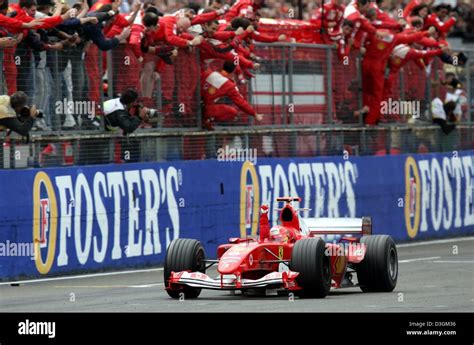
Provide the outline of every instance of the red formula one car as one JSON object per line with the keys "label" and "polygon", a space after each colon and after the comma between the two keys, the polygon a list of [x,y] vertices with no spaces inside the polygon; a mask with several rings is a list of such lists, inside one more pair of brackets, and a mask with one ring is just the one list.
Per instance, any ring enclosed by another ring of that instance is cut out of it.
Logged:
{"label": "red formula one car", "polygon": [[[165,289],[171,298],[197,298],[202,289],[237,290],[241,291],[274,289],[292,292],[301,297],[309,297],[324,298],[332,288],[359,286],[365,292],[390,292],[395,288],[398,275],[397,249],[392,238],[387,235],[372,235],[371,218],[301,218],[292,203],[301,198],[285,197],[276,200],[285,203],[280,213],[280,224],[270,228],[267,206],[261,206],[259,238],[231,238],[228,244],[219,245],[217,253],[217,260],[206,260],[204,248],[199,241],[191,239],[176,239],[170,244],[166,256],[164,268]],[[214,279],[205,274],[207,268],[217,264],[218,276]],[[325,243],[323,236],[338,234],[339,240],[332,243]],[[356,273],[358,282],[354,284],[351,277]]]}

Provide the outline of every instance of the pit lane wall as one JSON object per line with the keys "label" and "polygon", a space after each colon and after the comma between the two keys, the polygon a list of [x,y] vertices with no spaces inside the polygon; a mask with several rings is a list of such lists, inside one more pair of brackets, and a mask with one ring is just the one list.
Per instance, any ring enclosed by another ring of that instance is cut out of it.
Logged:
{"label": "pit lane wall", "polygon": [[200,239],[210,258],[215,255],[217,245],[226,242],[229,237],[257,234],[259,204],[269,204],[271,221],[275,224],[278,206],[274,201],[277,196],[290,195],[303,197],[300,207],[310,208],[303,216],[355,217],[372,216],[374,233],[388,234],[401,242],[474,234],[474,150],[444,154],[408,155],[380,157],[322,157],[302,159],[260,159],[256,162],[185,161],[181,162],[76,167],[0,172],[0,280],[41,277],[163,264],[167,245],[173,239],[179,237]]}

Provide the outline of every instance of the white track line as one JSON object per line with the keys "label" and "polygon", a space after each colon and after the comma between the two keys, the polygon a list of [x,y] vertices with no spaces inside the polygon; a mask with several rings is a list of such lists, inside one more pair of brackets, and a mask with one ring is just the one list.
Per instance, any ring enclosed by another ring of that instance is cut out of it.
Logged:
{"label": "white track line", "polygon": [[4,282],[0,283],[0,286],[5,285],[18,284],[35,283],[51,281],[56,281],[73,279],[77,279],[97,277],[110,276],[128,274],[143,273],[154,272],[163,270],[163,268],[155,268],[153,269],[133,270],[113,272],[96,273],[73,276],[66,276],[60,277],[46,278],[30,280],[18,281]]}
{"label": "white track line", "polygon": [[145,288],[157,286],[164,286],[164,283],[155,283],[153,284],[137,285],[133,285],[127,287],[131,288]]}
{"label": "white track line", "polygon": [[434,260],[433,263],[465,263],[474,264],[474,260]]}
{"label": "white track line", "polygon": [[[152,272],[161,271],[164,269],[162,268],[153,268],[155,269],[134,270],[100,273],[87,274],[75,276],[65,276],[61,277],[47,278],[28,280],[19,281],[1,282],[0,286],[4,285],[19,284],[37,283],[51,281],[56,281],[74,279],[78,279],[96,277],[112,276],[117,275]],[[409,243],[397,245],[398,248],[402,248],[409,247],[429,245],[448,243],[470,241],[474,241],[474,236],[470,237],[460,237],[449,239]],[[401,260],[400,263],[407,262],[411,261]],[[418,258],[420,259],[427,260],[427,258]],[[436,257],[437,260],[440,257]],[[414,260],[413,258],[408,260]]]}
{"label": "white track line", "polygon": [[431,257],[419,258],[407,259],[403,260],[399,260],[399,263],[407,263],[421,261],[426,261],[439,259],[442,257],[438,256],[435,256],[437,257]]}
{"label": "white track line", "polygon": [[450,243],[457,242],[474,241],[474,237],[459,237],[455,238],[439,240],[428,241],[416,242],[412,243],[396,244],[397,248],[403,248],[408,247],[421,246],[439,244]]}

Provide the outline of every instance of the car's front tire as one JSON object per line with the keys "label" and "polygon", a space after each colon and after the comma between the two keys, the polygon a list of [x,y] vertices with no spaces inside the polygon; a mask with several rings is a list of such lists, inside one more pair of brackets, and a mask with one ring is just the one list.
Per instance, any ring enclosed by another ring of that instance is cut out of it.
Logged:
{"label": "car's front tire", "polygon": [[179,238],[172,241],[168,248],[165,260],[164,269],[164,280],[167,293],[171,297],[177,299],[183,296],[186,299],[197,298],[201,292],[201,288],[196,288],[187,286],[183,286],[183,289],[175,289],[177,290],[168,289],[169,281],[172,272],[179,272],[188,270],[192,272],[200,272],[205,273],[205,251],[202,245],[199,241],[192,239],[181,239]]}
{"label": "car's front tire", "polygon": [[356,266],[357,276],[360,288],[365,292],[389,292],[393,291],[396,285],[398,277],[398,257],[395,243],[391,237],[387,235],[374,235],[370,236],[363,236],[359,242],[366,245],[366,253],[364,259]]}
{"label": "car's front tire", "polygon": [[296,279],[297,283],[303,289],[297,293],[301,297],[305,297],[324,298],[329,293],[331,286],[331,274],[330,259],[326,252],[326,245],[323,239],[319,238],[305,238],[296,242],[293,248],[290,266],[291,271],[299,272],[300,273]]}

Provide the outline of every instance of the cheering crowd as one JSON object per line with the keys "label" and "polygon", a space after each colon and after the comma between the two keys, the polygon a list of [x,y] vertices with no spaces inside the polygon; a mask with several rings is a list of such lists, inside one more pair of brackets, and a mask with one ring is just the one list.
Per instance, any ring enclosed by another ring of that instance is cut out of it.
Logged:
{"label": "cheering crowd", "polygon": [[[350,52],[354,50],[358,51],[363,55],[362,68],[363,108],[361,112],[364,116],[364,122],[369,125],[375,125],[379,123],[381,116],[380,106],[382,102],[392,96],[394,83],[397,78],[401,68],[412,60],[422,69],[429,69],[433,61],[437,56],[443,63],[458,66],[464,66],[468,58],[462,53],[454,53],[446,39],[449,32],[456,23],[457,19],[449,15],[451,11],[450,5],[444,4],[433,6],[434,0],[411,0],[404,9],[394,16],[388,14],[379,7],[383,4],[385,0],[377,0],[373,2],[366,0],[355,0],[346,6],[342,5],[343,0],[333,0],[317,10],[312,20],[318,27],[322,28],[319,43],[336,43],[340,60],[348,59]],[[465,102],[458,80],[456,79],[450,86],[457,90],[450,90],[456,94],[454,102],[457,102],[457,116],[461,117],[460,103]]]}
{"label": "cheering crowd", "polygon": [[[96,129],[100,127],[100,116],[104,115],[107,129],[119,127],[127,134],[146,124],[154,116],[163,116],[165,123],[175,111],[185,120],[196,116],[196,106],[202,107],[202,126],[211,131],[215,122],[231,122],[241,112],[253,117],[257,123],[263,119],[248,102],[246,84],[260,67],[260,58],[256,55],[255,42],[293,42],[291,35],[265,33],[259,30],[259,18],[266,15],[293,18],[291,4],[269,0],[210,0],[201,6],[195,3],[179,6],[177,2],[167,7],[160,2],[141,1],[103,0],[75,3],[72,7],[52,0],[20,0],[18,4],[0,0],[0,48],[3,52],[3,73],[8,95],[15,95],[15,99],[28,97],[30,103],[43,110],[43,117],[34,119],[38,129],[58,128],[50,114],[56,110],[51,96],[70,88],[72,101],[88,101],[94,104],[92,115],[84,119],[72,111],[64,111],[63,128],[75,128],[80,122]],[[315,30],[314,42],[335,45],[341,63],[357,52],[363,56],[362,67],[363,107],[359,112],[367,125],[377,125],[381,119],[380,103],[392,95],[394,82],[403,66],[410,61],[427,70],[435,59],[454,66],[463,66],[467,60],[466,55],[453,52],[446,39],[453,27],[467,27],[472,16],[469,6],[462,15],[453,16],[452,8],[446,4],[433,5],[434,0],[411,0],[402,8],[383,11],[386,1],[353,0],[331,0],[319,7],[317,1],[305,3],[306,13]],[[107,68],[107,59],[102,52],[113,51],[114,69],[113,93],[107,95],[112,99],[101,105],[104,72]],[[463,91],[455,74],[448,82],[458,114]],[[161,109],[156,113],[155,92],[158,80],[161,84]],[[0,127],[5,116],[13,116],[14,111],[3,111],[0,105]],[[197,88],[201,92],[201,105],[192,104]],[[444,116],[447,123],[452,118],[452,111]],[[195,63],[196,47],[199,54],[199,63]]]}

